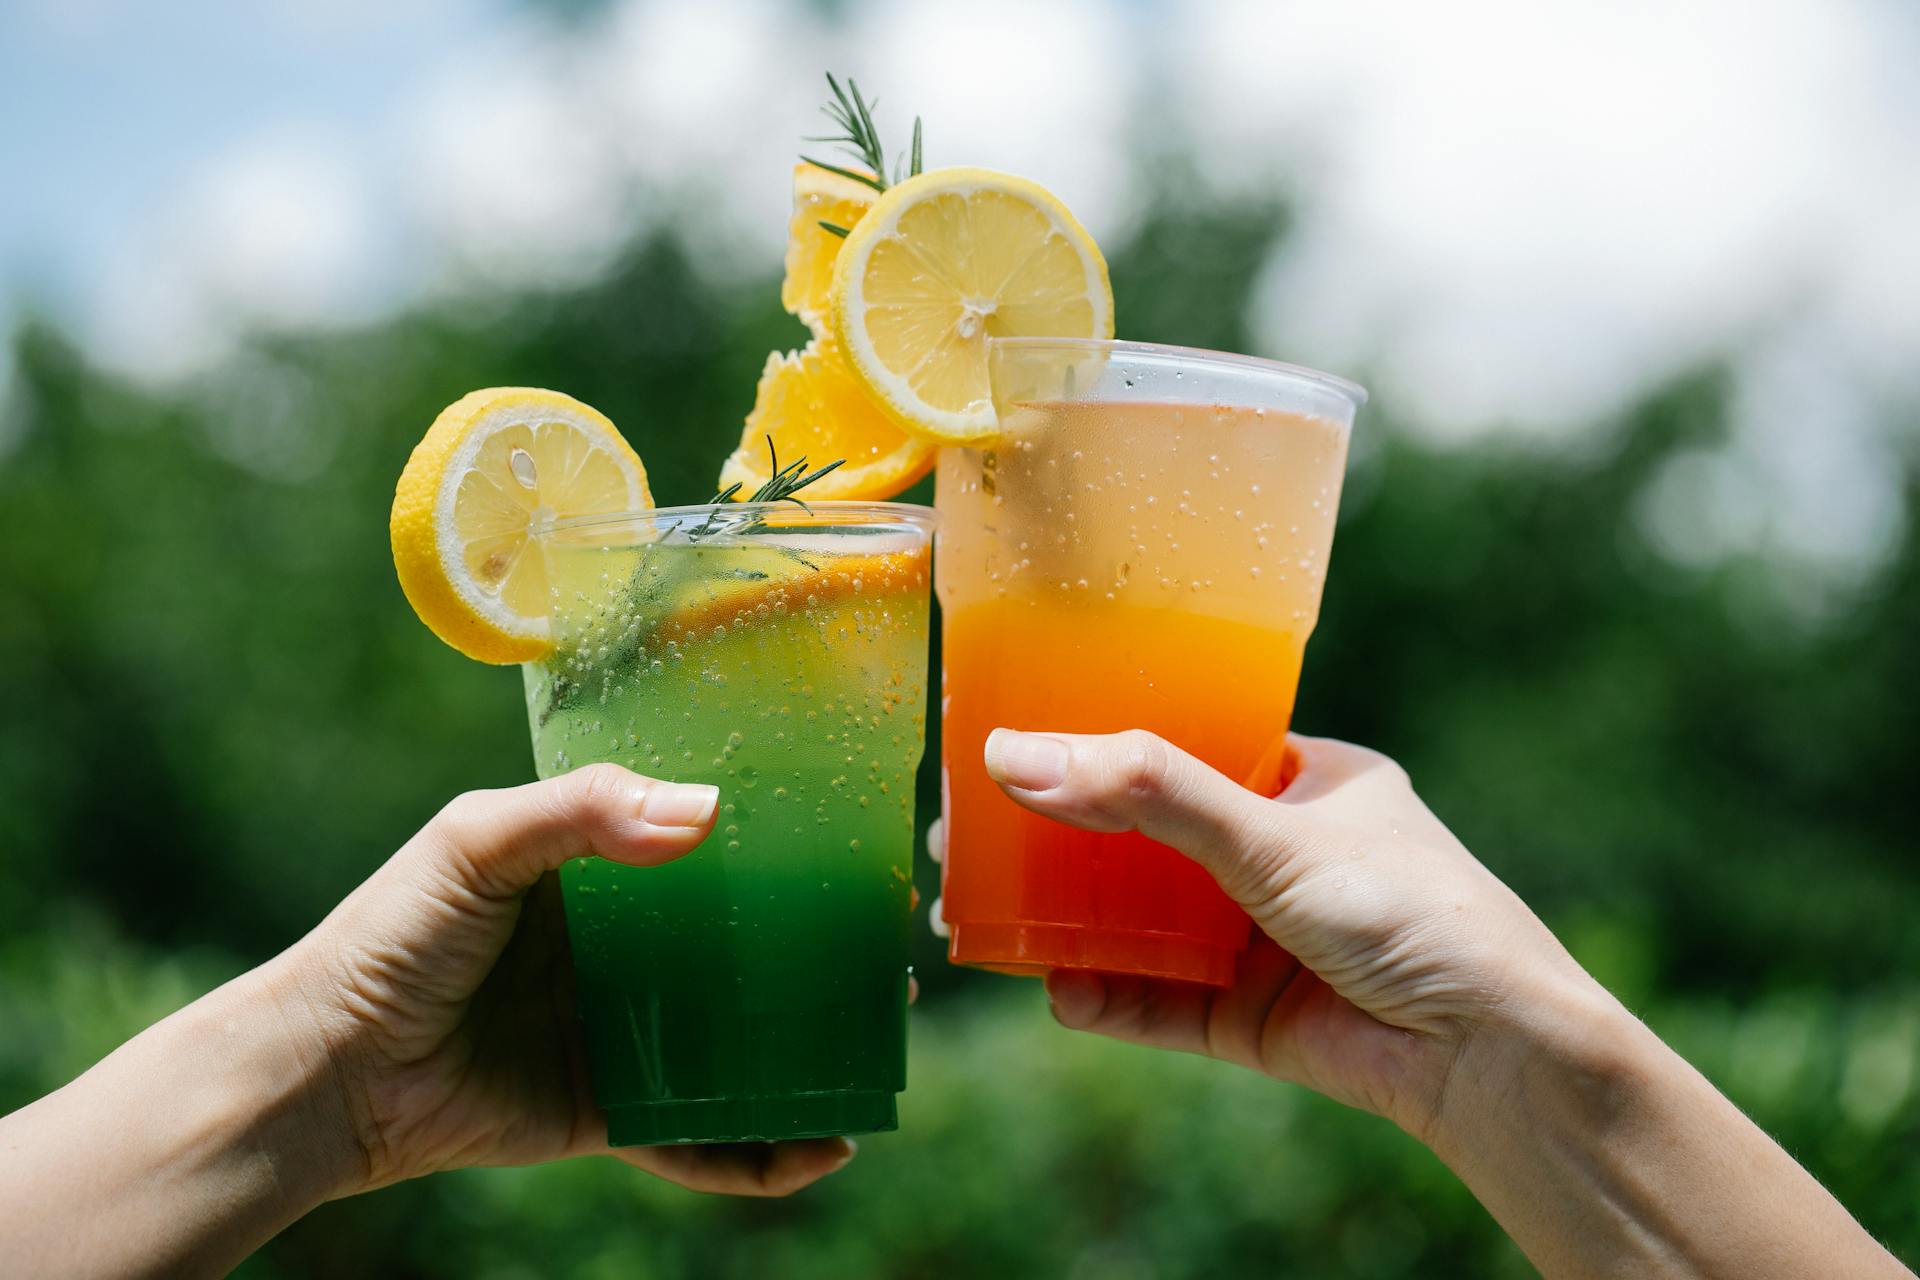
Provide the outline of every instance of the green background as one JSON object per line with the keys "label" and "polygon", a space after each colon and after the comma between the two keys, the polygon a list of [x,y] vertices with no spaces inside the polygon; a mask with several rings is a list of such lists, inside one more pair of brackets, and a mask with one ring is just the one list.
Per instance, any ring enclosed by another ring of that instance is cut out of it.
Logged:
{"label": "green background", "polygon": [[[0,471],[0,1110],[59,1086],[133,1031],[295,939],[456,791],[523,781],[532,774],[517,672],[467,663],[419,626],[393,581],[386,511],[406,454],[440,407],[475,386],[522,383],[566,389],[609,413],[644,455],[661,502],[703,499],[744,412],[766,351],[802,340],[771,279],[715,287],[672,240],[653,240],[590,289],[463,297],[351,334],[257,339],[231,367],[170,394],[143,393],[91,369],[54,327],[29,322],[14,339],[24,435]],[[1298,727],[1369,743],[1400,757],[1431,804],[1607,984],[1773,1133],[1907,1260],[1920,1259],[1920,886],[1911,762],[1920,757],[1920,537],[1911,521],[1894,565],[1829,621],[1809,626],[1776,609],[1759,563],[1702,573],[1671,568],[1635,532],[1635,497],[1673,451],[1721,440],[1728,426],[1725,378],[1702,366],[1603,425],[1577,457],[1497,444],[1432,451],[1405,429],[1419,406],[1376,401],[1361,416],[1321,627],[1310,648]],[[1518,1254],[1438,1162],[1383,1123],[1225,1066],[1074,1036],[1052,1026],[1037,985],[949,969],[917,928],[922,986],[900,1132],[871,1138],[848,1171],[787,1202],[729,1201],[692,1195],[607,1161],[444,1175],[322,1208],[267,1248],[242,1274],[477,1276],[1400,1276],[1528,1274]],[[1282,208],[1164,206],[1109,250],[1123,336],[1246,350],[1244,290],[1286,220]]]}

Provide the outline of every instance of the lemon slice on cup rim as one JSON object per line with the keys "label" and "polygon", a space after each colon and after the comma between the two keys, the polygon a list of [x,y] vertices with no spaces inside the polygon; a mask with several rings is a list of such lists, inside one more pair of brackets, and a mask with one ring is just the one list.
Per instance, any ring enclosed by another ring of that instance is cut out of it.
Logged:
{"label": "lemon slice on cup rim", "polygon": [[499,664],[533,661],[550,651],[548,583],[544,559],[532,538],[536,527],[564,519],[650,509],[653,504],[643,463],[608,418],[562,392],[507,386],[474,391],[443,410],[413,451],[398,483],[389,526],[395,565],[403,591],[422,621],[446,643],[475,660]]}
{"label": "lemon slice on cup rim", "polygon": [[988,376],[988,338],[1014,336],[1105,339],[1113,336],[1113,303],[1107,267],[1092,237],[1059,199],[1029,180],[985,169],[958,167],[931,170],[888,188],[850,231],[834,265],[832,329],[849,367],[884,412],[907,432],[941,445],[980,446],[991,442],[998,430]]}

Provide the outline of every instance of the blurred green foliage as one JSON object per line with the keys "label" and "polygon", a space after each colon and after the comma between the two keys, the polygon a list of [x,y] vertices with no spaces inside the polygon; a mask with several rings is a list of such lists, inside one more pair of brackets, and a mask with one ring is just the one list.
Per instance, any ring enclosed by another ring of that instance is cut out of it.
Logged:
{"label": "blurred green foliage", "polygon": [[[670,240],[639,244],[603,283],[572,292],[471,295],[350,335],[258,339],[231,368],[175,393],[141,392],[91,369],[53,327],[30,325],[15,340],[22,395],[0,481],[0,1110],[59,1085],[134,1030],[293,940],[454,792],[530,777],[517,673],[466,663],[418,626],[392,578],[384,515],[406,454],[440,407],[476,385],[526,383],[566,389],[608,412],[644,454],[662,502],[704,498],[768,349],[801,341],[770,280],[716,285]],[[1419,406],[1376,403],[1362,417],[1323,620],[1311,649],[1298,724],[1397,754],[1444,819],[1556,927],[1578,955],[1910,1259],[1920,1259],[1920,878],[1909,767],[1920,751],[1920,541],[1912,530],[1893,570],[1836,619],[1812,628],[1771,613],[1753,565],[1707,575],[1668,567],[1633,532],[1634,501],[1661,458],[1725,431],[1722,387],[1706,368],[1599,429],[1612,444],[1561,457],[1497,445],[1434,453],[1400,427]],[[923,936],[911,1076],[899,1133],[874,1137],[848,1172],[787,1203],[701,1199],[607,1162],[446,1175],[323,1208],[249,1263],[250,1276],[918,1276],[1525,1275],[1524,1262],[1444,1168],[1384,1124],[1230,1068],[1072,1036],[1052,1027],[1036,986],[947,968]],[[1155,212],[1110,256],[1124,335],[1244,350],[1244,290],[1285,217],[1265,206]]]}

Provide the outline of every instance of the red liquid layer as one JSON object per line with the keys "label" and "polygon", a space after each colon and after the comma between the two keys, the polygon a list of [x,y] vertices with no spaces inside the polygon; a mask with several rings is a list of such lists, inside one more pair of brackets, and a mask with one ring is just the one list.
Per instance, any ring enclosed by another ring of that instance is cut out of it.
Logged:
{"label": "red liquid layer", "polygon": [[1302,642],[1291,634],[1165,609],[1004,596],[948,614],[944,635],[946,710],[943,733],[947,833],[942,912],[951,929],[952,961],[1028,974],[1056,967],[1142,974],[1227,986],[1249,935],[1249,919],[1197,863],[1137,833],[1097,834],[1055,823],[1015,804],[987,776],[982,762],[985,738],[997,726],[1092,734],[1145,728],[1190,751],[1234,779],[1270,795],[1276,789],[1301,658]]}

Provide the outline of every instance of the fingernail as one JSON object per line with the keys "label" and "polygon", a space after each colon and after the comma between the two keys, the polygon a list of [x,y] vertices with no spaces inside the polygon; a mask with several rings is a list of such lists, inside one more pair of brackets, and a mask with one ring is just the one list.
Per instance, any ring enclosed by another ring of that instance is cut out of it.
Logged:
{"label": "fingernail", "polygon": [[663,827],[697,828],[704,827],[714,815],[718,800],[718,788],[712,785],[653,782],[647,789],[640,805],[640,817],[651,825]]}
{"label": "fingernail", "polygon": [[1066,744],[1053,737],[998,728],[992,731],[985,745],[985,764],[989,776],[998,782],[1027,791],[1048,791],[1065,781],[1069,763],[1069,751]]}

